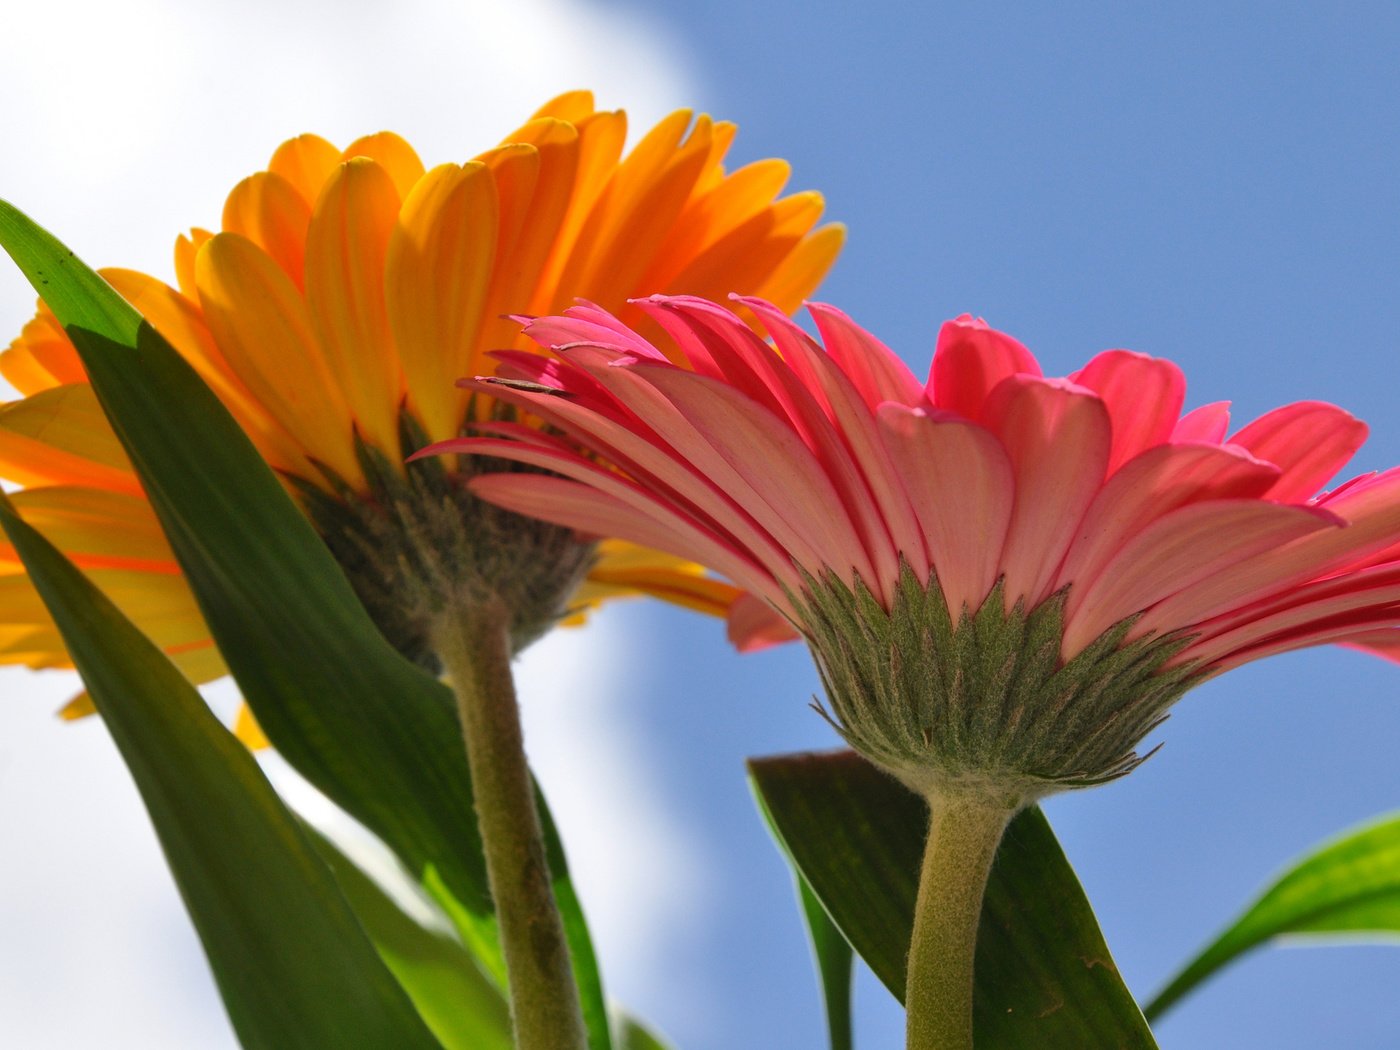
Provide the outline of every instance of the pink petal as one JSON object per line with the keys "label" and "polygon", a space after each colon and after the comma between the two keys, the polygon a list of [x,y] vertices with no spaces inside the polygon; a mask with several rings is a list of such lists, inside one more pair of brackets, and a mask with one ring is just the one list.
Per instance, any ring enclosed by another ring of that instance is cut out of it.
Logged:
{"label": "pink petal", "polygon": [[1231,403],[1227,401],[1220,401],[1198,407],[1182,417],[1175,426],[1171,438],[1173,442],[1188,443],[1195,442],[1217,444],[1223,442],[1229,428]]}
{"label": "pink petal", "polygon": [[828,413],[828,417],[849,446],[857,469],[862,471],[874,501],[874,509],[887,528],[897,554],[902,555],[922,581],[927,582],[931,564],[922,539],[922,531],[912,507],[908,490],[882,439],[874,417],[852,382],[797,324],[772,305],[755,298],[740,298],[763,322],[792,371]]}
{"label": "pink petal", "polygon": [[[1061,653],[1067,660],[1121,619],[1148,609],[1168,597],[1189,592],[1198,582],[1228,579],[1233,587],[1243,589],[1251,576],[1250,559],[1312,532],[1335,527],[1331,516],[1317,510],[1250,500],[1223,500],[1187,505],[1157,520],[1127,542],[1091,585],[1071,589]],[[1182,620],[1164,628],[1171,630],[1190,626],[1195,620]],[[1141,622],[1131,631],[1134,638],[1148,632]]]}
{"label": "pink petal", "polygon": [[[633,300],[633,304],[657,322],[668,336],[672,337],[685,360],[692,370],[718,379],[724,375],[724,368],[715,358],[707,341],[691,328],[672,306],[674,298],[669,295],[649,295],[643,300]],[[721,355],[726,352],[721,343]],[[761,394],[757,400],[762,400]]]}
{"label": "pink petal", "polygon": [[937,408],[956,413],[971,421],[980,421],[985,399],[1001,381],[1012,375],[1023,374],[1039,377],[1042,373],[1039,364],[1029,350],[1015,339],[991,328],[983,321],[964,314],[955,320],[946,322],[939,333],[929,378],[927,396]]}
{"label": "pink petal", "polygon": [[1321,581],[1290,591],[1280,600],[1253,606],[1202,625],[1200,636],[1182,655],[1182,659],[1198,659],[1213,662],[1274,639],[1303,638],[1314,632],[1336,626],[1339,616],[1353,622],[1360,616],[1383,620],[1400,620],[1400,566],[1391,565]]}
{"label": "pink petal", "polygon": [[[677,457],[664,439],[639,422],[640,433],[621,418],[614,418],[567,399],[509,388],[496,388],[498,398],[519,405],[564,431],[659,493],[668,495],[679,511],[705,519],[714,530],[735,536],[737,543],[784,580],[791,571],[791,558],[734,501],[687,461]],[[646,385],[623,369],[614,370],[613,380]],[[445,451],[464,451],[456,442],[436,446]]]}
{"label": "pink petal", "polygon": [[879,581],[846,507],[820,464],[789,427],[731,387],[710,378],[663,366],[637,366],[634,371],[644,376],[695,430],[695,436],[682,450],[691,460],[712,452],[747,491],[728,490],[810,573],[817,574],[828,568],[850,582],[853,572],[874,586]]}
{"label": "pink petal", "polygon": [[564,314],[527,319],[523,329],[524,334],[546,349],[572,343],[588,343],[630,353],[645,359],[665,361],[665,356],[655,347],[611,315],[590,305],[571,308]]}
{"label": "pink petal", "polygon": [[1070,378],[1074,382],[1098,393],[1107,408],[1112,427],[1112,445],[1107,473],[1111,475],[1123,464],[1145,450],[1169,440],[1176,426],[1185,395],[1185,378],[1172,362],[1125,350],[1109,350],[1097,355],[1081,370]]}
{"label": "pink petal", "polygon": [[1273,410],[1246,426],[1232,438],[1232,442],[1247,448],[1257,457],[1277,464],[1283,472],[1268,497],[1281,502],[1301,502],[1311,497],[1345,465],[1364,441],[1368,431],[1366,425],[1340,408],[1323,402],[1299,402]]}
{"label": "pink petal", "polygon": [[997,438],[979,426],[950,415],[935,418],[925,411],[890,403],[881,406],[879,418],[886,445],[897,468],[902,471],[951,615],[956,620],[962,611],[976,612],[997,580],[1003,543],[1011,522],[1014,494],[1011,465]]}
{"label": "pink petal", "polygon": [[741,652],[756,651],[799,638],[799,634],[790,622],[769,604],[745,591],[732,605],[728,614],[727,632],[729,640]]}
{"label": "pink petal", "polygon": [[1273,638],[1251,648],[1234,651],[1212,665],[1211,673],[1216,674],[1265,657],[1301,648],[1333,643],[1366,650],[1393,660],[1400,659],[1400,654],[1393,647],[1397,644],[1393,637],[1390,641],[1383,640],[1385,634],[1400,635],[1395,629],[1400,623],[1400,613],[1393,609],[1388,612],[1383,611],[1353,619],[1344,617],[1338,622],[1316,624],[1307,629]]}
{"label": "pink petal", "polygon": [[1336,515],[1338,528],[1325,529],[1254,557],[1250,562],[1173,596],[1144,616],[1133,630],[1172,630],[1189,623],[1199,623],[1258,602],[1266,602],[1307,581],[1365,566],[1381,551],[1393,548],[1400,533],[1400,469],[1393,469],[1349,489],[1343,495],[1309,510]]}
{"label": "pink petal", "polygon": [[1400,661],[1400,629],[1392,627],[1372,629],[1348,635],[1343,638],[1332,639],[1333,641],[1344,646],[1373,654],[1392,661]]}
{"label": "pink petal", "polygon": [[[544,475],[505,473],[479,475],[469,480],[469,489],[479,497],[506,509],[603,538],[619,538],[704,564],[729,577],[734,583],[787,607],[785,597],[773,578],[732,544],[693,521],[654,500],[645,491],[606,471],[579,481]],[[535,451],[522,447],[509,458],[530,462],[521,452]],[[789,571],[786,581],[791,588],[798,579]],[[587,473],[575,466],[572,472],[582,478]]]}
{"label": "pink petal", "polygon": [[807,308],[817,326],[823,345],[842,371],[849,377],[873,411],[883,401],[895,401],[909,406],[924,402],[924,392],[908,366],[890,349],[837,308],[822,303],[808,303]]}
{"label": "pink petal", "polygon": [[[732,433],[720,438],[727,448],[723,452],[712,445],[710,429],[700,430],[654,382],[657,376],[677,376],[695,383],[720,385],[715,381],[666,365],[619,367],[588,365],[588,370],[639,422],[650,437],[628,448],[637,457],[647,456],[643,444],[660,445],[666,449],[671,471],[681,470],[698,478],[732,505],[727,517],[717,516],[717,520],[737,528],[754,521],[764,535],[756,536],[757,549],[781,550],[783,560],[795,560],[816,575],[828,564],[814,542],[818,538],[780,489],[769,487],[762,477],[755,486],[745,472],[731,463],[732,457],[759,462],[759,474],[780,469],[767,455],[763,443],[734,450]],[[731,396],[738,401],[719,410],[725,430],[733,430],[733,415],[766,417],[759,429],[766,427],[784,435],[787,447],[795,446],[811,459],[799,441],[761,408],[736,393]],[[567,409],[547,403],[540,408],[543,418],[567,414]],[[577,417],[585,431],[591,424],[585,416]],[[613,460],[627,469],[626,461]]]}
{"label": "pink petal", "polygon": [[1266,600],[1308,580],[1366,564],[1366,559],[1394,545],[1400,534],[1400,467],[1377,476],[1367,484],[1356,485],[1324,507],[1312,507],[1313,512],[1334,514],[1338,527],[1321,530],[1252,558],[1250,562],[1183,591],[1150,610],[1134,631],[1169,630],[1210,619],[1245,605]]}
{"label": "pink petal", "polygon": [[1143,531],[1151,522],[1189,503],[1220,499],[1257,498],[1271,487],[1280,473],[1277,467],[1253,458],[1240,449],[1204,444],[1178,444],[1153,447],[1127,463],[1109,479],[1092,501],[1054,585],[1055,590],[1072,583],[1079,594],[1099,577],[1108,561],[1134,536]]}
{"label": "pink petal", "polygon": [[[713,363],[713,371],[695,367],[696,372],[728,383],[804,432],[810,432],[811,398],[783,360],[734,313],[706,300],[684,296],[665,297],[655,296],[639,304],[672,336],[688,357],[702,354]],[[809,433],[804,433],[810,446],[816,447]]]}
{"label": "pink petal", "polygon": [[1023,596],[1029,609],[1049,594],[1049,587],[1089,505],[1103,482],[1112,433],[1106,408],[1096,394],[1068,382],[1018,374],[1004,378],[988,398],[983,413],[987,425],[1001,440],[1011,464],[1016,492],[1011,522],[1001,557],[1008,607]]}

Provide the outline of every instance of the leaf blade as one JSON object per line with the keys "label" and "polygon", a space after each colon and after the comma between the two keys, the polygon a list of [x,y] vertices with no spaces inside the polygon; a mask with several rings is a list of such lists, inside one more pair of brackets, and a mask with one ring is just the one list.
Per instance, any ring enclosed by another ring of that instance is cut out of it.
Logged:
{"label": "leaf blade", "polygon": [[[470,778],[450,691],[393,650],[370,619],[331,554],[246,435],[190,365],[106,283],[53,236],[7,202],[0,201],[0,240],[72,338],[108,419],[135,467],[216,641],[258,722],[277,750],[308,780],[383,840],[450,913],[465,942],[503,986],[505,974],[474,810]],[[582,981],[591,1050],[609,1050],[606,1009],[595,968]],[[564,874],[566,914],[572,950],[591,960],[591,939]]]}
{"label": "leaf blade", "polygon": [[[974,1024],[978,1045],[1007,1050],[1057,1050],[1091,1046],[1156,1047],[1140,1011],[1119,976],[1082,891],[1040,810],[1032,808],[1019,815],[1008,829],[990,878],[978,940]],[[900,1000],[928,813],[923,801],[855,754],[847,751],[749,760],[751,776],[776,825],[784,847],[848,941]]]}
{"label": "leaf blade", "polygon": [[508,1004],[500,988],[481,970],[478,962],[467,950],[446,935],[420,925],[328,837],[304,822],[304,831],[330,867],[351,906],[384,961],[445,1050],[512,1050],[513,1040]]}
{"label": "leaf blade", "polygon": [[197,693],[170,661],[0,495],[0,523],[57,623],[74,662],[137,783],[182,896],[199,934],[241,1045],[252,1048],[310,1045],[440,1047],[366,938],[332,876],[247,751],[218,722]]}

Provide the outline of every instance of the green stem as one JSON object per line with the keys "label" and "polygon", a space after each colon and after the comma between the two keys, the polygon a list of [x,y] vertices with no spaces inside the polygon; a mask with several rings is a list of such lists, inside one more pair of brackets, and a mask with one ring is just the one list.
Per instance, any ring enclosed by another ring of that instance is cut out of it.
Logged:
{"label": "green stem", "polygon": [[509,616],[502,610],[481,607],[467,614],[447,614],[435,630],[434,642],[455,693],[467,751],[478,820],[510,987],[512,1019],[517,1050],[585,1050],[586,1036],[563,927],[553,894],[528,766],[510,664]]}
{"label": "green stem", "polygon": [[975,950],[985,888],[998,845],[1015,808],[1004,801],[967,794],[947,794],[930,798],[931,820],[922,868],[906,980],[907,1050],[973,1050],[973,983]]}

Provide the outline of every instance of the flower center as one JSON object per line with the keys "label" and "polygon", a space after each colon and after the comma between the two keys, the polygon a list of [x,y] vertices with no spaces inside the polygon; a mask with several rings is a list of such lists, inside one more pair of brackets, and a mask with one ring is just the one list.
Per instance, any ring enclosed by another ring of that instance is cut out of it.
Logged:
{"label": "flower center", "polygon": [[[312,521],[338,561],[369,613],[392,644],[408,657],[436,674],[442,669],[429,641],[434,624],[445,614],[493,606],[509,609],[512,650],[519,653],[569,612],[569,600],[596,559],[596,543],[581,542],[573,530],[518,515],[479,500],[466,489],[473,474],[528,469],[514,463],[477,457],[428,457],[403,465],[361,440],[356,450],[369,482],[369,492],[356,492],[334,477],[326,478],[333,490],[300,478],[291,478]],[[405,412],[403,440],[405,449],[425,445]]]}

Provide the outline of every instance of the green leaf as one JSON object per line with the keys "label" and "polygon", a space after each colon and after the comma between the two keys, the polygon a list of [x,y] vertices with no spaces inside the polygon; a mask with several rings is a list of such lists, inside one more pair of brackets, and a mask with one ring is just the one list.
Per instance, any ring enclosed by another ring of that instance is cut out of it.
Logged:
{"label": "green leaf", "polygon": [[830,1050],[852,1050],[853,1043],[851,1003],[854,953],[800,872],[795,874],[800,900],[819,974],[826,1013]]}
{"label": "green leaf", "polygon": [[64,642],[138,786],[183,899],[199,933],[233,1025],[243,1047],[276,1050],[287,1047],[432,1048],[439,1046],[364,934],[333,877],[245,748],[220,724],[188,681],[61,553],[19,517],[7,499],[0,494],[0,522],[63,635]]}
{"label": "green leaf", "polygon": [[[55,238],[6,202],[0,201],[0,240],[73,339],[103,409],[133,463],[238,687],[273,745],[302,775],[383,840],[451,913],[467,946],[504,986],[504,972],[454,704],[447,688],[402,657],[380,634],[322,541],[234,420],[189,364],[107,284]],[[593,955],[581,914],[566,926],[575,959]],[[591,1050],[607,1050],[611,1039],[606,1025],[589,1027]],[[601,996],[583,987],[586,1016],[602,1016]]]}
{"label": "green leaf", "polygon": [[625,1014],[618,1016],[616,1026],[615,1045],[618,1050],[670,1050],[669,1045],[635,1019]]}
{"label": "green leaf", "polygon": [[[796,863],[787,855],[793,874],[818,973],[826,1015],[829,1050],[851,1050],[853,1042],[851,1000],[853,972],[853,950],[830,917]],[[766,806],[756,775],[751,778],[760,810],[771,832],[786,855],[786,849],[773,817]]]}
{"label": "green leaf", "polygon": [[1400,935],[1400,814],[1394,814],[1347,832],[1296,861],[1234,922],[1199,954],[1145,1007],[1148,1017],[1157,1018],[1215,973],[1255,947],[1283,936],[1332,938],[1343,935],[1372,939]]}
{"label": "green leaf", "polygon": [[[1019,814],[1008,828],[989,881],[977,944],[974,1020],[977,1045],[1002,1050],[1081,1050],[1085,1047],[1152,1048],[1156,1045],[1138,1007],[1122,981],[1079,884],[1042,813],[1034,807]],[[784,849],[849,943],[901,1002],[928,812],[923,800],[853,753],[848,751],[750,760],[751,777]]]}
{"label": "green leaf", "polygon": [[445,1050],[513,1050],[509,1005],[500,988],[482,970],[477,960],[449,935],[425,927],[408,915],[388,893],[329,839],[308,824],[302,827],[337,877],[339,885],[378,952]]}

